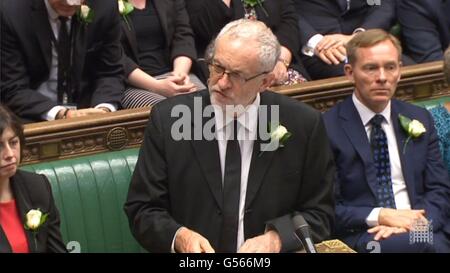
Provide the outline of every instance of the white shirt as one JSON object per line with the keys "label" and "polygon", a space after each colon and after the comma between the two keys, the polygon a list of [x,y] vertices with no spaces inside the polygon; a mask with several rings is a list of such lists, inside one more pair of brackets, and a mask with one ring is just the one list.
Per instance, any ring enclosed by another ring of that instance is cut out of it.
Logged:
{"label": "white shirt", "polygon": [[[241,247],[245,240],[244,237],[244,225],[245,205],[247,185],[250,166],[253,150],[253,143],[257,136],[258,108],[260,104],[260,96],[258,94],[254,102],[245,109],[247,110],[237,117],[238,125],[238,130],[237,137],[238,137],[241,154],[241,178],[240,193],[239,214],[239,218],[237,240],[237,250]],[[215,108],[216,135],[218,142],[222,179],[222,184],[224,180],[225,160],[226,154],[227,140],[232,136],[233,118],[228,116],[224,117],[223,113],[219,108]]]}
{"label": "white shirt", "polygon": [[[57,82],[58,74],[57,76],[58,58],[56,46],[52,41],[52,54],[51,65],[49,73],[49,77],[47,81],[43,82],[37,89],[37,91],[48,98],[53,101],[57,101]],[[56,40],[58,40],[59,30],[60,26],[60,22],[58,13],[54,10],[48,2],[48,0],[44,0],[47,9],[48,15],[48,19],[53,33]],[[57,113],[62,109],[67,108],[64,106],[55,106],[47,112],[42,115],[42,119],[47,120],[55,120]],[[103,107],[107,107],[112,112],[117,110],[117,107],[112,104],[108,103],[103,103],[96,106],[95,108]],[[70,33],[71,27],[71,23],[72,17],[67,17],[69,18],[66,23],[68,32]]]}
{"label": "white shirt", "polygon": [[[244,235],[244,225],[245,205],[247,185],[250,166],[253,150],[253,145],[257,135],[257,130],[258,110],[260,103],[260,96],[259,93],[252,104],[246,107],[245,111],[237,117],[238,124],[239,122],[237,136],[239,143],[241,154],[241,182],[240,189],[239,212],[239,216],[237,240],[237,251],[242,246],[245,240]],[[216,138],[218,142],[222,179],[222,186],[224,180],[225,160],[226,154],[227,140],[233,136],[231,127],[233,127],[233,117],[224,115],[223,111],[218,107],[214,107],[216,130]],[[176,236],[181,228],[176,231],[176,232],[172,241],[171,250],[173,254],[175,252],[174,245]]]}
{"label": "white shirt", "polygon": [[[411,209],[409,197],[407,192],[406,185],[403,175],[397,142],[393,122],[391,118],[391,102],[389,102],[386,108],[380,113],[385,119],[381,125],[382,128],[385,132],[387,140],[391,170],[391,176],[393,191],[396,207],[398,209]],[[367,107],[353,94],[352,97],[353,102],[360,116],[366,131],[367,136],[370,142],[370,133],[372,128],[370,121],[377,113],[374,112]],[[381,208],[374,208],[366,219],[366,222],[370,227],[378,225],[378,216]]]}

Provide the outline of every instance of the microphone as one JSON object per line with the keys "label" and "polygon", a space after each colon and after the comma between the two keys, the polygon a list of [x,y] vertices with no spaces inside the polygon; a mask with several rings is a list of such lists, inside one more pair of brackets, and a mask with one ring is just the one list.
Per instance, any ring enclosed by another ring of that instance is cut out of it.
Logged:
{"label": "microphone", "polygon": [[297,237],[301,242],[305,249],[307,253],[317,253],[313,242],[311,238],[309,230],[310,228],[308,224],[304,218],[301,214],[296,214],[292,219],[295,230],[295,234]]}

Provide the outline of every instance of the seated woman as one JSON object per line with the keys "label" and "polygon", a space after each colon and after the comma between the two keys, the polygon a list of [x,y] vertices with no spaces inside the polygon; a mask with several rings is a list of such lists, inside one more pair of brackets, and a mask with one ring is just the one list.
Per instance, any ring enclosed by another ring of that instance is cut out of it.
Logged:
{"label": "seated woman", "polygon": [[[435,107],[430,110],[435,122],[435,126],[440,140],[440,146],[444,162],[446,164],[448,172],[450,178],[450,101],[448,101],[442,105]],[[447,81],[450,87],[450,47],[445,51],[444,58],[444,73],[446,77]]]}
{"label": "seated woman", "polygon": [[0,253],[8,252],[17,253],[42,252],[67,252],[60,233],[60,221],[59,214],[54,202],[49,182],[45,176],[18,170],[18,166],[21,158],[21,145],[23,142],[23,130],[19,119],[2,105],[0,105]]}
{"label": "seated woman", "polygon": [[125,92],[122,104],[124,108],[132,108],[150,106],[165,98],[206,88],[194,74],[190,74],[192,63],[197,58],[193,35],[185,8],[184,0],[133,0],[125,1],[119,0],[119,9],[122,19],[122,45],[124,49],[123,63],[129,86]]}
{"label": "seated woman", "polygon": [[[258,20],[264,22],[272,31],[278,39],[282,46],[281,55],[278,62],[273,71],[275,75],[275,79],[272,85],[291,84],[300,83],[306,81],[309,77],[300,60],[296,53],[299,51],[299,31],[297,23],[297,15],[292,0],[269,0],[261,1],[239,0],[185,0],[187,9],[190,17],[190,23],[195,34],[195,39],[198,56],[207,58],[208,46],[211,41],[227,23],[242,18]],[[199,63],[199,70],[201,71],[203,79],[207,78],[208,72],[206,63]]]}

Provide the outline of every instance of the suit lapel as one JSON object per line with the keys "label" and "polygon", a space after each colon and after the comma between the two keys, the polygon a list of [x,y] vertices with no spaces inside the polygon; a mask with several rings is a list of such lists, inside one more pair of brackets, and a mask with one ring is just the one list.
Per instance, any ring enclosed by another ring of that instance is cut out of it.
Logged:
{"label": "suit lapel", "polygon": [[414,173],[413,166],[413,154],[414,142],[411,138],[406,146],[405,153],[403,153],[404,142],[405,143],[408,136],[404,130],[401,126],[398,116],[400,114],[404,115],[408,117],[408,113],[402,113],[399,105],[395,100],[391,100],[391,118],[393,123],[398,149],[399,156],[402,169],[402,173],[405,180],[406,186],[411,203],[414,204],[412,197],[414,196],[414,178],[412,174]]}
{"label": "suit lapel", "polygon": [[37,40],[45,60],[48,70],[51,66],[52,50],[52,42],[54,35],[51,29],[50,23],[49,22],[47,10],[44,1],[40,0],[33,0],[32,5],[31,19],[31,23],[34,27],[36,35]]}
{"label": "suit lapel", "polygon": [[373,159],[369,141],[363,124],[360,116],[352,100],[350,95],[341,105],[339,109],[339,114],[340,120],[345,133],[359,155],[365,167],[365,171],[367,180],[372,193],[376,196],[376,191],[377,187],[376,182],[376,171],[375,167],[373,163]]}
{"label": "suit lapel", "polygon": [[[262,183],[266,173],[269,168],[272,161],[277,151],[266,151],[261,154],[261,145],[265,143],[261,138],[259,125],[260,123],[259,121],[260,117],[258,112],[257,133],[257,137],[253,145],[253,149],[249,172],[247,185],[246,202],[245,206],[246,210],[250,206],[256,195]],[[271,124],[271,111],[269,103],[266,98],[265,93],[260,93],[261,97],[260,106],[267,106],[267,119]],[[266,142],[269,143],[270,139]]]}
{"label": "suit lapel", "polygon": [[134,57],[133,59],[138,60],[138,50],[135,30],[134,25],[131,19],[127,17],[127,23],[123,17],[121,21],[122,32],[125,33],[125,36]]}
{"label": "suit lapel", "polygon": [[[207,140],[202,136],[202,140],[193,140],[191,141],[195,154],[199,161],[199,164],[207,181],[211,191],[219,207],[222,208],[223,204],[222,183],[222,178],[220,160],[220,156],[218,146],[218,142],[216,138],[212,140]],[[203,132],[203,127],[211,118],[203,116],[201,124],[197,124],[193,118],[192,123],[192,132],[196,132],[196,130],[201,130],[198,132]],[[203,102],[202,110],[210,104],[209,92],[203,92],[202,97],[202,104]],[[198,115],[196,114],[194,109],[194,116]],[[213,130],[215,132],[215,126]],[[214,119],[214,114],[212,118]]]}
{"label": "suit lapel", "polygon": [[[11,184],[12,190],[14,194],[19,215],[20,219],[23,223],[25,216],[28,211],[32,209],[32,201],[29,194],[22,181],[19,179],[17,173],[11,180]],[[33,233],[29,230],[25,229],[25,234],[27,238],[30,252],[37,252]]]}
{"label": "suit lapel", "polygon": [[[166,13],[166,12],[168,8],[167,3],[169,2],[166,0],[154,0],[153,2],[160,21],[161,26],[164,33],[165,38],[167,46],[168,45],[172,44],[171,43],[168,33],[168,17]],[[152,3],[148,2],[146,3],[152,5],[150,4]]]}

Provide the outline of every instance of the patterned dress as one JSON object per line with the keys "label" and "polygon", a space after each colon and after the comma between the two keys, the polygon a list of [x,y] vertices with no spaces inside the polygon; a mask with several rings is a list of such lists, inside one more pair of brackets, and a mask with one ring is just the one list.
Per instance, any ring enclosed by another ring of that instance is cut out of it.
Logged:
{"label": "patterned dress", "polygon": [[440,106],[429,109],[434,119],[435,123],[436,130],[440,140],[440,147],[443,157],[444,163],[446,164],[450,177],[450,114],[444,106],[440,104]]}

